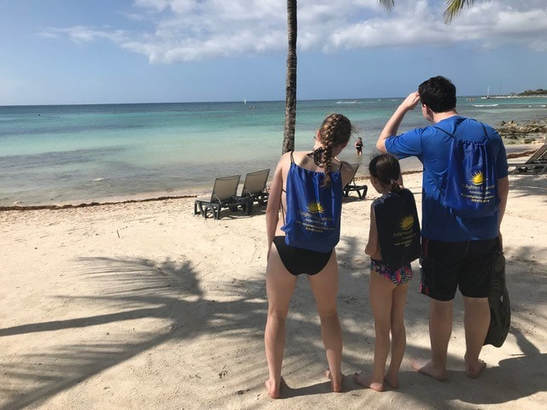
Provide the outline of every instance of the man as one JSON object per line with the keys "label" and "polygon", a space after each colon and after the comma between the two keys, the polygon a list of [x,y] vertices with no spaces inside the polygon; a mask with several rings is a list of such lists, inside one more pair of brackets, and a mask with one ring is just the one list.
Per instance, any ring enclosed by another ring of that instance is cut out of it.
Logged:
{"label": "man", "polygon": [[[459,116],[456,110],[456,87],[447,79],[438,75],[422,83],[417,92],[411,93],[400,105],[386,124],[377,141],[377,149],[400,158],[415,156],[423,163],[422,216],[422,228],[423,246],[421,292],[430,297],[430,322],[431,360],[423,363],[414,362],[415,370],[443,381],[446,377],[447,350],[452,328],[453,299],[458,286],[463,295],[465,312],[464,321],[466,344],[465,362],[467,376],[477,378],[486,365],[478,358],[490,324],[490,313],[488,301],[489,275],[496,255],[501,248],[500,226],[505,210],[508,192],[507,164],[505,148],[499,135],[493,128],[479,122]],[[473,217],[459,217],[454,210],[442,204],[442,182],[446,183],[449,161],[453,154],[452,143],[456,129],[458,135],[467,135],[482,139],[487,138],[486,147],[488,161],[493,161],[497,192],[499,203],[490,216]],[[395,135],[406,113],[414,108],[421,101],[422,115],[434,125]]]}

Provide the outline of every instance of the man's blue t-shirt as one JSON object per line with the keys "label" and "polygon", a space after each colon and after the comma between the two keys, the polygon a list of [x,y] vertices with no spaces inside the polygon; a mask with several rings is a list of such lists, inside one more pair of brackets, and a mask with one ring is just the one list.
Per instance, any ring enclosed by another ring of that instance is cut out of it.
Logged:
{"label": "man's blue t-shirt", "polygon": [[[452,136],[436,128],[440,128],[453,135],[457,124],[459,132],[469,135],[484,135],[484,131],[481,123],[457,115],[441,121],[432,126],[415,129],[397,136],[393,136],[385,140],[387,152],[400,158],[415,156],[423,163],[422,214],[422,235],[429,239],[450,242],[491,239],[498,236],[498,213],[484,218],[464,218],[455,215],[450,208],[445,207],[441,204],[439,187],[443,178],[447,171]],[[506,153],[501,137],[494,129],[484,124],[489,141],[487,145],[489,158],[495,161],[496,179],[504,178],[508,175]]]}

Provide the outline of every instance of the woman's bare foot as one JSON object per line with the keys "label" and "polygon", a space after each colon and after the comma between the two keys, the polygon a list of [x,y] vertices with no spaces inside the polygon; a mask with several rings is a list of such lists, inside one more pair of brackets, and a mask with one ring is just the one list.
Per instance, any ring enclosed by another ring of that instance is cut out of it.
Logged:
{"label": "woman's bare foot", "polygon": [[384,380],[390,387],[394,389],[398,388],[398,373],[392,374],[388,373],[385,377]]}
{"label": "woman's bare foot", "polygon": [[384,391],[383,390],[383,383],[372,381],[372,377],[366,377],[361,373],[355,373],[353,377],[354,382],[366,388],[372,388],[370,389],[380,392]]}
{"label": "woman's bare foot", "polygon": [[486,363],[480,359],[478,359],[476,363],[472,364],[468,363],[466,359],[466,375],[471,378],[478,378],[482,372],[486,367]]}
{"label": "woman's bare foot", "polygon": [[442,381],[446,381],[447,377],[446,369],[440,369],[434,367],[431,361],[424,361],[417,360],[412,363],[412,367],[418,372],[431,377],[437,380]]}
{"label": "woman's bare foot", "polygon": [[281,386],[286,385],[284,380],[281,376],[279,385],[276,386],[274,382],[270,379],[269,379],[264,382],[268,395],[273,399],[277,399],[281,396],[280,395]]}
{"label": "woman's bare foot", "polygon": [[340,372],[340,375],[339,380],[333,380],[330,370],[327,369],[325,372],[325,376],[331,381],[331,388],[333,392],[338,393],[342,392],[342,388],[343,376]]}

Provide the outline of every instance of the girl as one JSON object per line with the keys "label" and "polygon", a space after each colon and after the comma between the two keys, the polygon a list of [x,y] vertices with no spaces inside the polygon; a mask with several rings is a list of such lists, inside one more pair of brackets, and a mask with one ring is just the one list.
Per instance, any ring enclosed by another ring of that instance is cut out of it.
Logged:
{"label": "girl", "polygon": [[[342,345],[341,330],[337,314],[336,301],[338,286],[338,269],[334,248],[339,239],[342,189],[351,179],[353,171],[349,164],[340,162],[336,157],[348,143],[352,130],[351,122],[342,114],[331,114],[323,122],[317,133],[313,152],[289,152],[281,157],[273,177],[266,213],[268,252],[266,275],[266,283],[268,303],[268,313],[265,331],[265,346],[269,377],[265,384],[270,397],[278,399],[282,382],[281,371],[285,338],[285,321],[291,296],[296,285],[297,275],[307,273],[316,302],[321,324],[321,333],[326,351],[332,390],[338,392],[342,389],[341,361]],[[279,210],[283,213],[279,219]]]}
{"label": "girl", "polygon": [[[388,154],[383,154],[372,159],[369,165],[372,186],[383,196],[374,201],[371,207],[369,238],[365,251],[371,258],[369,297],[375,321],[376,341],[375,339],[374,367],[371,375],[367,377],[363,374],[355,374],[354,379],[358,384],[379,391],[383,391],[384,381],[395,389],[398,385],[398,374],[406,344],[404,321],[404,309],[407,293],[407,283],[412,277],[410,262],[418,258],[420,251],[420,230],[414,198],[409,190],[402,188],[402,179],[398,159]],[[391,362],[386,375],[385,373],[386,361],[390,346],[390,331],[391,333]]]}

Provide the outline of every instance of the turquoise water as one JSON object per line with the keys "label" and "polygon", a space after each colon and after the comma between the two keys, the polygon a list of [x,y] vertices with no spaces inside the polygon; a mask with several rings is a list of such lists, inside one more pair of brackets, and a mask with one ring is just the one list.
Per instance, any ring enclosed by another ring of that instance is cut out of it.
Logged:
{"label": "turquoise water", "polygon": [[[180,193],[197,188],[206,189],[210,187],[215,176],[240,174],[267,167],[273,168],[279,156],[283,136],[284,102],[228,102],[224,103],[132,104],[52,106],[22,106],[0,107],[0,205],[78,202],[136,195],[144,196],[162,193]],[[396,98],[378,99],[301,101],[297,104],[296,149],[310,149],[316,129],[327,114],[338,111],[349,117],[358,130],[355,136],[362,136],[365,142],[365,154],[369,154],[381,128],[402,99]],[[488,100],[460,98],[458,104],[460,113],[496,125],[502,120],[529,120],[547,117],[547,98],[492,99]],[[417,109],[406,117],[401,130],[427,125]],[[347,149],[341,156],[348,161],[357,161],[353,149]]]}

